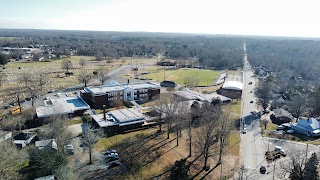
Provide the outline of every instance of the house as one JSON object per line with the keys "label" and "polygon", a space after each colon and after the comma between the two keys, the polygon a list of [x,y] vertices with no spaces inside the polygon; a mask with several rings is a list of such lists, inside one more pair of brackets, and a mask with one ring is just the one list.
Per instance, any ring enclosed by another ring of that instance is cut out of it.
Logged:
{"label": "house", "polygon": [[226,81],[221,88],[221,89],[218,90],[218,93],[224,96],[234,99],[240,99],[242,95],[243,84],[241,82],[235,81]]}
{"label": "house", "polygon": [[104,130],[107,134],[113,132],[121,131],[129,129],[137,128],[138,127],[142,127],[143,125],[148,119],[145,115],[141,113],[137,110],[132,108],[126,108],[128,109],[112,110],[114,111],[105,112],[101,114],[95,114],[91,115],[93,120],[92,123],[98,127],[104,129]]}
{"label": "house", "polygon": [[298,133],[307,135],[308,136],[319,137],[320,135],[320,125],[319,120],[318,122],[315,118],[311,118],[305,119],[299,118],[296,124],[295,122],[292,127],[293,130]]}
{"label": "house", "polygon": [[0,130],[0,143],[11,138],[12,138],[12,132],[10,131],[4,131]]}
{"label": "house", "polygon": [[14,136],[13,140],[14,139],[13,143],[18,147],[16,148],[22,148],[31,143],[35,141],[37,137],[37,134],[35,133],[20,133],[15,136]]}
{"label": "house", "polygon": [[74,116],[82,115],[84,111],[90,109],[90,106],[79,96],[74,97],[70,96],[71,97],[67,97],[55,99],[48,99],[44,100],[44,106],[37,107],[36,109],[36,113],[38,118],[43,118],[51,116],[56,114],[63,115],[67,115],[71,117]]}
{"label": "house", "polygon": [[127,84],[119,85],[119,84],[108,86],[103,86],[87,87],[80,91],[81,98],[93,108],[98,109],[102,109],[103,105],[110,107],[117,106],[117,102],[131,102],[129,101],[146,102],[160,94],[160,86],[154,83],[148,82],[141,83]]}
{"label": "house", "polygon": [[272,110],[274,111],[275,119],[276,121],[282,124],[283,123],[287,123],[291,122],[293,118],[291,114],[287,111],[281,108],[276,109]]}
{"label": "house", "polygon": [[185,89],[181,91],[177,91],[173,93],[177,96],[179,96],[187,100],[194,100],[203,101],[207,101],[211,102],[213,98],[214,99],[220,99],[223,103],[227,103],[231,101],[231,98],[226,97],[218,94],[216,93],[204,94],[194,91],[187,89]]}
{"label": "house", "polygon": [[53,149],[57,150],[58,148],[57,144],[55,140],[56,139],[51,139],[47,140],[35,141],[35,144],[36,148],[40,150],[41,149]]}

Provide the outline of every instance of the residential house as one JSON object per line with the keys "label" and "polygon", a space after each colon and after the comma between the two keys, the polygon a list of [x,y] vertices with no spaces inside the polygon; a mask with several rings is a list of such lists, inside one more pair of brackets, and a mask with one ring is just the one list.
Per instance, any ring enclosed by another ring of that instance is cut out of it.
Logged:
{"label": "residential house", "polygon": [[287,111],[281,108],[277,108],[279,109],[274,109],[273,111],[275,116],[275,120],[281,124],[283,123],[287,123],[291,122],[293,118],[291,114]]}
{"label": "residential house", "polygon": [[14,140],[13,142],[18,148],[22,148],[31,143],[35,141],[37,137],[37,134],[35,133],[19,133],[18,135],[14,136]]}
{"label": "residential house", "polygon": [[35,141],[35,144],[36,148],[40,150],[41,149],[53,149],[57,150],[58,148],[57,144],[55,140],[56,139],[51,139],[47,140]]}
{"label": "residential house", "polygon": [[217,92],[222,95],[233,99],[240,99],[242,95],[243,85],[241,82],[235,81],[226,81],[221,88]]}
{"label": "residential house", "polygon": [[320,125],[319,120],[318,122],[315,118],[311,118],[305,119],[299,118],[296,124],[295,122],[292,127],[293,130],[298,133],[308,135],[306,136],[319,137],[320,135]]}

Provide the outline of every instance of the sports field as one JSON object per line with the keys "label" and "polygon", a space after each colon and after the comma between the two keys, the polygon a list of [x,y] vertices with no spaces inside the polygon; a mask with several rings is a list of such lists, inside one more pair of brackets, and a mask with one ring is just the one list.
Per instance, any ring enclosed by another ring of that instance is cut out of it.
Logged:
{"label": "sports field", "polygon": [[166,70],[165,72],[162,70],[156,73],[152,73],[144,76],[144,77],[149,78],[153,80],[155,80],[159,82],[163,81],[165,76],[165,80],[168,80],[173,81],[181,85],[185,84],[189,81],[197,81],[196,85],[199,86],[207,86],[212,85],[215,79],[219,73],[219,71],[208,70],[198,69],[194,69],[182,68],[184,69],[170,70]]}

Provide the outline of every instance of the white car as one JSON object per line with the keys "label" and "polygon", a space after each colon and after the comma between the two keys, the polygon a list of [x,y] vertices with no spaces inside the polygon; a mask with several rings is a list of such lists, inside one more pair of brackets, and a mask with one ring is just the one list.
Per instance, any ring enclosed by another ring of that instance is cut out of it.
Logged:
{"label": "white car", "polygon": [[247,132],[247,130],[244,126],[243,130],[243,134],[246,134]]}
{"label": "white car", "polygon": [[74,148],[72,144],[70,144],[65,147],[67,153],[70,154],[74,154]]}

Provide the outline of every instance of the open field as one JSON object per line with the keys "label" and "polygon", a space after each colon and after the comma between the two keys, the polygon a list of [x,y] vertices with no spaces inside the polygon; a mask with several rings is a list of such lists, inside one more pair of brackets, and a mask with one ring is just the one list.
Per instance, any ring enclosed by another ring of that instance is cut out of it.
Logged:
{"label": "open field", "polygon": [[19,37],[5,37],[2,36],[1,35],[0,40],[9,41],[10,41],[18,39],[22,39]]}
{"label": "open field", "polygon": [[[182,68],[184,69],[170,70],[166,70],[165,73],[165,79],[167,80],[174,81],[179,84],[183,85],[189,77],[190,78],[194,78],[195,81],[198,81],[198,86],[207,86],[212,85],[214,81],[219,72],[218,71],[208,70],[196,69],[192,69]],[[157,73],[152,73],[144,76],[144,77],[149,78],[155,80],[159,82],[164,80],[164,72],[165,71],[161,70]]]}

